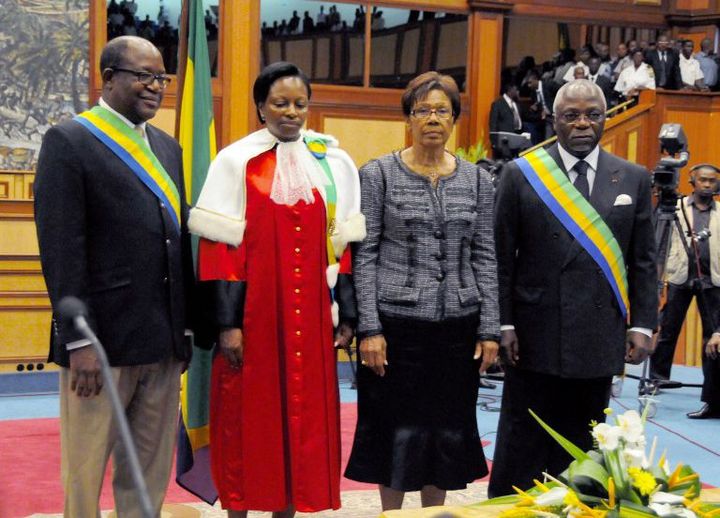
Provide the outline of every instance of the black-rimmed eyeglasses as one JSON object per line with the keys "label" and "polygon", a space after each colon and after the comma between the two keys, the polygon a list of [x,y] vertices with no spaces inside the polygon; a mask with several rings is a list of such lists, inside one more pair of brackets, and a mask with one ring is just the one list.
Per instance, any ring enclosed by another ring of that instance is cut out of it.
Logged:
{"label": "black-rimmed eyeglasses", "polygon": [[166,88],[171,81],[170,77],[164,74],[154,74],[150,72],[142,71],[138,71],[117,67],[111,67],[112,70],[118,72],[124,72],[135,75],[138,82],[146,86],[151,86],[155,80],[157,80],[162,89]]}

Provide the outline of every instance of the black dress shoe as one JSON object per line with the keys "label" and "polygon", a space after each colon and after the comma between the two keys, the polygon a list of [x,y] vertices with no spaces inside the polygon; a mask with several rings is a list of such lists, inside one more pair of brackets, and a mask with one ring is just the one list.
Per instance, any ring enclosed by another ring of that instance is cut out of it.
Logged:
{"label": "black dress shoe", "polygon": [[720,418],[720,410],[712,407],[708,404],[704,404],[700,410],[693,412],[687,413],[687,417],[691,419],[703,419]]}

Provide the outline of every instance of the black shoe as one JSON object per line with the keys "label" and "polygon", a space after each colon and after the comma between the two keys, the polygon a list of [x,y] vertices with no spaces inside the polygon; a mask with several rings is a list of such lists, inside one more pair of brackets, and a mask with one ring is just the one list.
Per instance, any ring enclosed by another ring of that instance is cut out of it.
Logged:
{"label": "black shoe", "polygon": [[693,412],[687,413],[687,417],[691,419],[705,419],[720,418],[720,410],[712,407],[706,403],[700,410]]}

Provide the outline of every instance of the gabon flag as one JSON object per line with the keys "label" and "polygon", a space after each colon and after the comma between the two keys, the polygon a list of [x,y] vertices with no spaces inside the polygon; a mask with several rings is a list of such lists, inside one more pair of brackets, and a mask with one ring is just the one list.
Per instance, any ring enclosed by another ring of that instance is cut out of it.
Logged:
{"label": "gabon flag", "polygon": [[[210,63],[202,0],[184,0],[183,7],[181,45],[181,93],[177,131],[178,139],[183,151],[183,164],[187,201],[191,206],[195,203],[204,183],[210,163],[215,157],[217,151],[213,113]],[[181,412],[178,435],[176,479],[178,484],[210,504],[215,502],[217,495],[209,470],[209,398],[212,352],[194,346],[192,360],[182,377],[181,400]],[[182,47],[186,47],[186,59],[182,60]]]}

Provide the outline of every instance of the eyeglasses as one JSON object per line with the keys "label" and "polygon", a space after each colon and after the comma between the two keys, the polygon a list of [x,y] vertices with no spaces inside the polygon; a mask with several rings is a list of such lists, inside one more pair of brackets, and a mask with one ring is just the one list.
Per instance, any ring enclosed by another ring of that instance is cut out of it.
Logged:
{"label": "eyeglasses", "polygon": [[579,122],[583,118],[594,124],[598,123],[605,118],[605,114],[600,111],[592,111],[588,113],[582,113],[574,111],[570,111],[562,114],[560,116],[563,121],[569,124],[575,124]]}
{"label": "eyeglasses", "polygon": [[411,115],[418,119],[428,119],[434,112],[438,119],[445,120],[451,118],[453,114],[451,109],[445,108],[444,107],[438,108],[433,108],[421,107],[411,111]]}
{"label": "eyeglasses", "polygon": [[111,70],[118,72],[124,72],[135,75],[138,82],[146,86],[151,86],[156,79],[161,87],[162,89],[166,88],[171,81],[170,77],[164,74],[154,74],[150,72],[142,71],[138,71],[117,67],[112,67]]}

